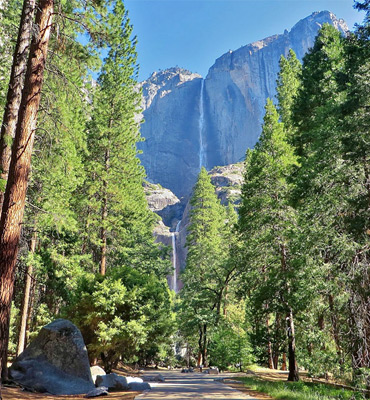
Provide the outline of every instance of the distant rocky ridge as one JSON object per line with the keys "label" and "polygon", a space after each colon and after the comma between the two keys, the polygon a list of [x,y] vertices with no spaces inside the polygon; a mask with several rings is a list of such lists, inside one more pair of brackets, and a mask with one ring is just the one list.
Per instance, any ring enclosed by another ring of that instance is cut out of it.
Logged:
{"label": "distant rocky ridge", "polygon": [[330,23],[343,33],[349,31],[346,23],[327,10],[314,13],[296,24],[291,30],[242,47],[235,51],[230,51],[221,56],[210,69],[206,78],[179,68],[175,68],[153,73],[151,77],[141,84],[143,91],[143,116],[145,121],[141,130],[142,136],[147,140],[139,145],[143,151],[141,158],[150,181],[158,183],[169,189],[179,198],[189,196],[202,164],[209,170],[216,165],[225,165],[241,161],[244,157],[247,148],[253,148],[260,134],[264,105],[267,97],[274,98],[276,91],[276,82],[279,58],[292,48],[301,59],[314,42],[315,37],[323,23]]}

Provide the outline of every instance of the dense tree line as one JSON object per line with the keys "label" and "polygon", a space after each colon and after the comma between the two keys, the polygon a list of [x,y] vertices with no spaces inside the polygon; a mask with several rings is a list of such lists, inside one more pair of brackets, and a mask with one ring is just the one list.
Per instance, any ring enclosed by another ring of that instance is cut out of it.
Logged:
{"label": "dense tree line", "polygon": [[[141,97],[137,87],[136,39],[133,35],[127,12],[122,1],[80,1],[24,0],[23,5],[16,1],[8,2],[1,11],[1,31],[9,37],[0,43],[6,63],[2,63],[1,100],[5,110],[1,133],[1,202],[4,197],[1,220],[0,267],[2,294],[0,316],[2,375],[6,379],[6,356],[21,352],[27,343],[45,323],[59,317],[71,319],[82,331],[92,360],[100,358],[108,371],[120,361],[149,361],[161,354],[169,352],[171,335],[173,331],[172,298],[165,279],[169,269],[167,250],[155,244],[152,232],[156,219],[148,208],[143,187],[145,175],[137,156],[138,152],[136,145],[140,138],[138,117]],[[97,77],[95,81],[90,77],[92,70]],[[27,158],[21,167],[20,161],[26,154]],[[11,322],[9,311],[13,299]]]}
{"label": "dense tree line", "polygon": [[[370,102],[367,80],[369,70],[367,22],[354,33],[344,37],[333,26],[323,25],[313,46],[304,58],[301,68],[293,52],[281,59],[278,80],[277,110],[270,100],[267,103],[262,135],[255,149],[247,154],[239,224],[240,239],[243,243],[243,284],[248,294],[253,315],[259,317],[253,324],[252,342],[261,349],[258,354],[259,361],[278,369],[283,361],[283,354],[287,353],[289,360],[289,380],[299,380],[297,364],[316,374],[329,372],[342,376],[351,373],[353,380],[369,389],[369,330],[370,326],[369,293],[369,153],[368,142],[369,120],[368,109]],[[357,5],[368,10],[368,4]]]}
{"label": "dense tree line", "polygon": [[[300,64],[293,51],[281,57],[276,100],[267,100],[261,137],[254,149],[247,152],[242,197],[236,229],[225,224],[228,218],[218,204],[209,202],[210,194],[214,196],[214,189],[206,187],[207,178],[203,170],[194,191],[188,241],[189,252],[184,280],[182,320],[186,322],[182,332],[189,338],[192,332],[193,347],[202,354],[198,362],[206,363],[205,346],[207,333],[207,347],[212,361],[212,350],[222,346],[222,338],[217,333],[228,319],[219,309],[227,303],[244,304],[243,343],[250,342],[256,362],[272,368],[289,369],[289,380],[299,380],[299,368],[305,368],[315,376],[331,374],[350,379],[360,387],[370,389],[370,282],[369,278],[370,188],[369,108],[370,104],[369,79],[370,64],[369,51],[369,2],[356,2],[356,8],[367,11],[364,24],[345,36],[327,23],[321,28],[313,46]],[[231,280],[224,279],[231,270]],[[198,331],[199,345],[194,342]]]}

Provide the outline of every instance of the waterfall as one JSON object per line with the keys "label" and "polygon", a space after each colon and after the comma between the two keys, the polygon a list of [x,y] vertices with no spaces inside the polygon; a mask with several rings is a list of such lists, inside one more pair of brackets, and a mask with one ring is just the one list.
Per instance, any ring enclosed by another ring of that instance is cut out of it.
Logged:
{"label": "waterfall", "polygon": [[204,127],[204,79],[202,79],[201,82],[200,96],[199,103],[199,119],[198,123],[199,135],[199,169],[206,164],[203,139]]}
{"label": "waterfall", "polygon": [[173,262],[172,260],[173,268],[173,283],[172,287],[176,294],[178,290],[177,287],[177,263],[176,256],[177,258],[176,249],[176,237],[180,229],[181,219],[177,224],[175,232],[172,232],[172,240],[173,258],[172,256]]}

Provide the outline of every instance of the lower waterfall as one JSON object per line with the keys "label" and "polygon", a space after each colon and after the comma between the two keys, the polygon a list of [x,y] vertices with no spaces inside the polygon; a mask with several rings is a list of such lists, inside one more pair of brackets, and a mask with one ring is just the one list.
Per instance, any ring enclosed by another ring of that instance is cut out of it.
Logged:
{"label": "lower waterfall", "polygon": [[181,220],[177,223],[175,232],[172,232],[172,255],[173,275],[172,288],[176,293],[178,292],[177,283],[177,273],[178,275],[177,267],[177,263],[176,244],[176,238],[180,228]]}

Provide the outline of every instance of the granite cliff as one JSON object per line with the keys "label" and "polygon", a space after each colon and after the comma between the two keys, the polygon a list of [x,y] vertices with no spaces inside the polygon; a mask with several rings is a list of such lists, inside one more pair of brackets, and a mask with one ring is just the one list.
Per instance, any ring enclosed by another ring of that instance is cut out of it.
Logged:
{"label": "granite cliff", "polygon": [[329,23],[342,32],[348,31],[347,24],[328,11],[314,13],[300,21],[290,30],[242,47],[235,51],[230,51],[218,58],[204,79],[199,75],[179,68],[175,68],[153,73],[150,78],[142,83],[143,95],[143,116],[145,121],[142,127],[142,136],[147,140],[140,145],[143,152],[141,158],[150,182],[159,183],[181,197],[189,195],[202,165],[209,170],[216,165],[226,165],[243,160],[246,149],[254,146],[260,134],[263,115],[263,108],[267,97],[274,98],[276,91],[276,82],[279,58],[293,48],[300,60],[313,44],[316,35],[323,23]]}

